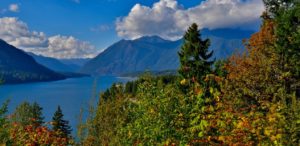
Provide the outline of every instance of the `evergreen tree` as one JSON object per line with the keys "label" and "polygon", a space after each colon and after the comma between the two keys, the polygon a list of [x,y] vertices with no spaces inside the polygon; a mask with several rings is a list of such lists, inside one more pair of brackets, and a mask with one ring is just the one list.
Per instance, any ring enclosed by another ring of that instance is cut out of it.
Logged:
{"label": "evergreen tree", "polygon": [[[282,72],[282,75],[285,79],[283,85],[288,93],[295,92],[296,88],[299,88],[300,82],[299,84],[300,72],[300,40],[300,0],[280,0],[282,1],[274,0],[264,0],[265,5],[267,9],[268,20],[269,19],[276,24],[274,26],[276,40],[274,44],[274,49],[276,53],[279,57],[278,62],[280,66],[279,68]],[[266,18],[263,19],[266,21]]]}
{"label": "evergreen tree", "polygon": [[44,123],[43,119],[44,121],[44,117],[42,115],[42,110],[43,108],[38,104],[35,102],[34,102],[31,107],[31,111],[32,119],[33,119],[32,124],[37,127],[42,125]]}
{"label": "evergreen tree", "polygon": [[208,74],[211,73],[211,65],[212,65],[214,61],[209,61],[213,54],[213,51],[209,52],[208,49],[210,45],[210,40],[208,39],[202,40],[201,37],[197,24],[196,25],[195,23],[190,26],[188,30],[185,34],[184,37],[184,41],[181,50],[178,54],[180,59],[180,67],[178,71],[181,76],[185,81],[188,84],[195,82],[203,83],[203,77]]}
{"label": "evergreen tree", "polygon": [[42,107],[39,106],[36,102],[31,105],[31,104],[27,102],[23,102],[17,107],[13,115],[12,121],[15,122],[16,122],[24,126],[31,125],[35,127],[35,128],[42,125],[44,122],[43,123],[44,118],[42,115]]}
{"label": "evergreen tree", "polygon": [[70,126],[69,127],[69,122],[63,119],[63,115],[64,116],[60,107],[59,105],[57,109],[57,110],[54,114],[53,119],[52,117],[53,127],[52,129],[55,131],[59,131],[62,132],[61,136],[64,137],[68,138],[70,135],[72,130]]}

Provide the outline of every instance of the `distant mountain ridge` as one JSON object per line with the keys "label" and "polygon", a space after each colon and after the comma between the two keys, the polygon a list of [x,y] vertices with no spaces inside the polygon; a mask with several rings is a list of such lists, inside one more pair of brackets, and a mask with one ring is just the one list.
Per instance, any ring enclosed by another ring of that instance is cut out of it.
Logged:
{"label": "distant mountain ridge", "polygon": [[35,82],[42,81],[51,81],[64,79],[67,78],[63,75],[55,72],[39,64],[29,55],[23,51],[11,45],[0,39],[0,76],[4,83],[4,84],[17,83]]}
{"label": "distant mountain ridge", "polygon": [[[98,56],[86,63],[80,71],[83,73],[87,73],[97,75],[118,75],[129,72],[147,70],[145,69],[152,70],[159,70],[164,69],[167,67],[171,69],[175,67],[174,61],[176,61],[173,57],[176,53],[172,50],[174,50],[174,46],[178,47],[182,43],[179,41],[168,41],[161,39],[157,37],[145,37],[135,40],[122,40],[114,44],[98,55]],[[164,63],[165,66],[162,66],[161,63]],[[164,58],[160,57],[164,55]],[[163,59],[167,57],[169,59]]]}
{"label": "distant mountain ridge", "polygon": [[222,28],[218,29],[210,30],[206,28],[205,28],[201,30],[201,32],[203,35],[204,36],[211,36],[227,39],[243,39],[250,38],[250,37],[254,32],[255,34],[255,31],[249,30],[236,29],[230,28]]}
{"label": "distant mountain ridge", "polygon": [[[177,53],[179,51],[183,41],[182,39],[175,41],[171,41],[163,39],[157,36],[147,36],[134,40],[122,40],[114,44],[109,47],[104,51],[94,58],[85,64],[80,70],[80,72],[95,75],[120,75],[132,72],[136,72],[148,70],[153,71],[176,70],[179,65],[179,61]],[[203,34],[202,38],[208,38],[211,40],[211,44],[210,49],[215,51],[213,57],[218,59],[225,58],[231,55],[236,52],[242,52],[244,48],[242,41],[244,38],[239,37],[250,36],[250,32],[248,32],[243,35],[238,35],[226,38],[222,38],[220,34],[218,38],[209,34],[218,34],[218,31],[212,32],[213,31],[208,31]],[[228,29],[228,34],[230,31]]]}
{"label": "distant mountain ridge", "polygon": [[29,52],[27,53],[34,58],[36,62],[54,71],[61,72],[77,72],[80,68],[82,66],[72,65],[68,65],[61,62],[60,60],[53,58],[40,55],[37,55],[33,53]]}
{"label": "distant mountain ridge", "polygon": [[87,62],[92,58],[72,58],[70,59],[57,59],[64,64],[65,64],[72,67],[76,67],[77,70],[75,71],[77,71]]}

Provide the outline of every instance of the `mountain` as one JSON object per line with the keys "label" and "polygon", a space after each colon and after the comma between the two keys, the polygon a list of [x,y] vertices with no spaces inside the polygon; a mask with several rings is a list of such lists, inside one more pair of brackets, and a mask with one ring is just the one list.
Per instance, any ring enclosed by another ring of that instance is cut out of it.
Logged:
{"label": "mountain", "polygon": [[73,58],[69,59],[60,59],[58,60],[64,64],[68,65],[69,67],[74,69],[75,72],[78,72],[82,66],[90,60],[90,58]]}
{"label": "mountain", "polygon": [[223,28],[210,30],[206,28],[205,28],[201,30],[201,34],[204,36],[211,36],[227,39],[241,39],[250,38],[250,37],[254,32],[255,34],[255,31],[249,30],[236,29],[230,28]]}
{"label": "mountain", "polygon": [[34,58],[36,62],[37,62],[42,65],[54,71],[61,72],[77,72],[80,68],[82,66],[72,65],[71,65],[63,63],[59,60],[54,58],[42,56],[43,55],[37,55],[33,53],[29,52],[27,53]]}
{"label": "mountain", "polygon": [[[182,40],[174,41],[165,40],[157,36],[148,36],[133,40],[122,40],[116,43],[109,47],[104,51],[94,58],[85,64],[80,70],[80,72],[95,75],[120,75],[128,73],[148,70],[153,71],[176,70],[179,65],[179,59],[177,53],[179,51],[183,41]],[[244,47],[242,43],[242,38],[237,37],[228,39],[214,36],[210,36],[207,33],[202,36],[207,37],[211,39],[211,45],[210,49],[214,50],[214,54],[213,58],[225,58],[231,55],[235,52],[239,52],[244,50]]]}
{"label": "mountain", "polygon": [[122,40],[116,43],[109,47],[103,52],[93,59],[88,62],[79,70],[83,73],[87,73],[96,75],[118,75],[130,72],[147,70],[155,70],[172,69],[176,67],[178,63],[174,63],[178,60],[172,56],[176,56],[176,48],[180,47],[181,41],[168,41],[160,38],[156,36],[153,37],[145,37],[135,40]]}
{"label": "mountain", "polygon": [[73,58],[69,59],[60,59],[58,60],[67,65],[82,67],[84,64],[90,60],[92,59],[90,58]]}
{"label": "mountain", "polygon": [[65,79],[65,76],[61,74],[55,72],[37,63],[34,59],[34,58],[29,55],[23,51],[18,49],[15,47],[6,43],[6,42],[0,39],[0,75],[2,79],[4,84],[17,83],[33,82],[44,81],[51,81]]}
{"label": "mountain", "polygon": [[244,49],[243,39],[228,39],[212,36],[203,36],[210,39],[211,41],[211,45],[209,49],[214,51],[214,53],[213,58],[218,59],[223,59],[227,58],[232,55],[236,53],[240,53],[244,52],[245,48]]}

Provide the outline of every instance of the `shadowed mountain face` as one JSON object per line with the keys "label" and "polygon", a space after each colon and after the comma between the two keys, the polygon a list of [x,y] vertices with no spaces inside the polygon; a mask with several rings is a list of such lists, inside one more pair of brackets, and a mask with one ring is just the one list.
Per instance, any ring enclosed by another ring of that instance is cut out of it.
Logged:
{"label": "shadowed mountain face", "polygon": [[129,40],[122,40],[114,44],[107,49],[96,57],[85,64],[81,70],[82,73],[86,73],[98,75],[119,75],[124,73],[136,71],[151,70],[159,70],[172,69],[176,68],[178,64],[177,55],[177,49],[181,45],[181,41],[167,41],[155,36],[156,37],[144,37],[133,41]]}
{"label": "shadowed mountain face", "polygon": [[23,51],[18,49],[15,47],[8,44],[4,41],[0,39],[0,74],[1,78],[4,82],[4,84],[15,83],[35,82],[42,81],[51,81],[56,80],[65,79],[65,76],[57,73],[37,63],[33,58]]}
{"label": "shadowed mountain face", "polygon": [[[149,70],[154,71],[172,70],[176,70],[179,66],[179,60],[177,52],[179,51],[183,41],[181,40],[175,41],[171,41],[165,40],[157,36],[148,36],[133,40],[122,40],[116,43],[109,47],[103,52],[93,59],[88,62],[81,68],[80,72],[85,73],[96,75],[119,75],[128,73],[133,72]],[[234,53],[241,53],[244,49],[241,36],[250,36],[250,34],[241,35],[237,35],[227,38],[223,38],[219,31],[210,31],[206,30],[206,33],[203,34],[203,38],[210,38],[211,42],[210,49],[214,51],[214,55],[213,58],[219,59],[226,58]],[[211,34],[218,34],[219,37],[211,36]],[[229,29],[227,33],[229,33]]]}

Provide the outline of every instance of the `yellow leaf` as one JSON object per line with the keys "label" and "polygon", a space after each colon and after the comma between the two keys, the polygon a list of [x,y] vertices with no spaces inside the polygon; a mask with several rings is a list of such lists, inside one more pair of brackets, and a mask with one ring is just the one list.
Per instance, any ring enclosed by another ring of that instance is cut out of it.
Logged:
{"label": "yellow leaf", "polygon": [[132,135],[132,132],[130,130],[128,133],[129,139]]}
{"label": "yellow leaf", "polygon": [[215,89],[211,88],[209,90],[211,94],[215,91],[213,90]]}
{"label": "yellow leaf", "polygon": [[181,80],[180,84],[182,85],[186,85],[186,81],[187,83],[186,79],[182,79],[184,80]]}
{"label": "yellow leaf", "polygon": [[282,138],[282,134],[277,134],[276,137],[277,139],[281,139]]}
{"label": "yellow leaf", "polygon": [[220,136],[219,135],[218,140],[223,141],[225,141],[225,137],[224,136]]}
{"label": "yellow leaf", "polygon": [[243,128],[243,122],[241,121],[237,124],[237,128]]}
{"label": "yellow leaf", "polygon": [[270,136],[271,132],[270,130],[266,129],[265,128],[264,133],[265,135]]}

